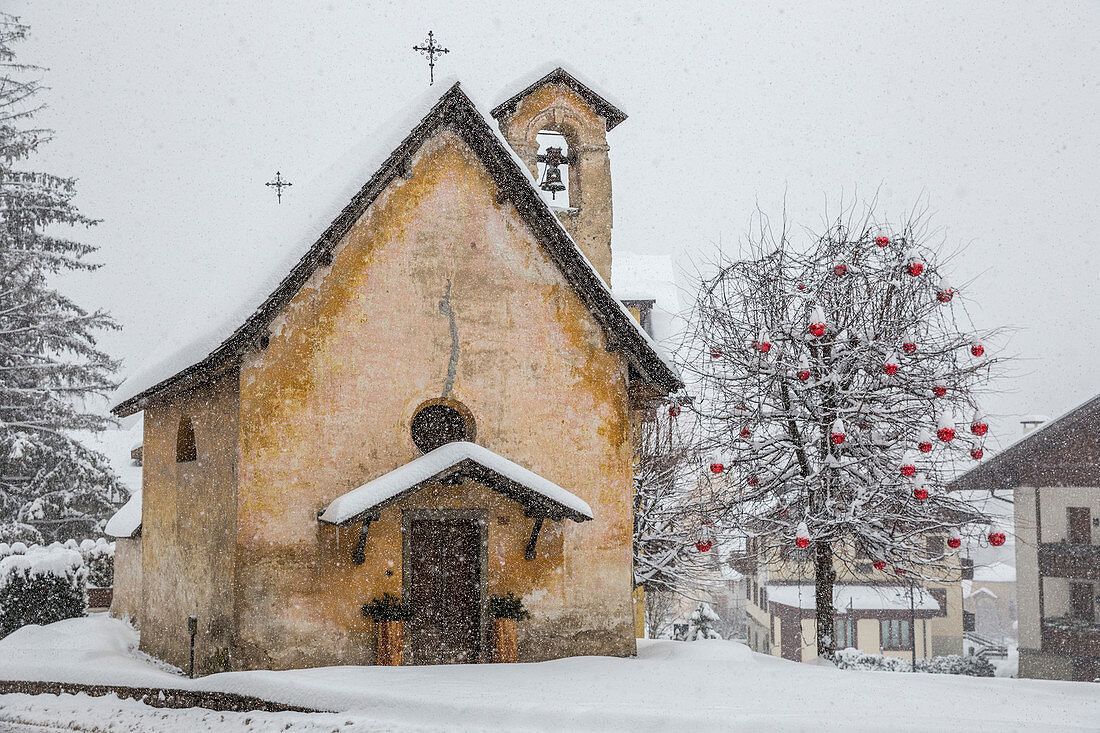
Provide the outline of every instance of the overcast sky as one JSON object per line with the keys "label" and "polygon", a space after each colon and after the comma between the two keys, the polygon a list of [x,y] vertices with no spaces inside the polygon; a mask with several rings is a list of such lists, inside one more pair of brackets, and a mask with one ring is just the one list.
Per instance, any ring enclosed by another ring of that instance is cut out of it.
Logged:
{"label": "overcast sky", "polygon": [[33,30],[19,60],[49,67],[43,122],[57,132],[35,165],[78,178],[82,210],[104,222],[82,239],[99,246],[103,269],[72,284],[80,302],[109,309],[125,328],[104,338],[105,346],[135,369],[146,350],[209,311],[213,295],[248,286],[256,243],[228,246],[215,234],[278,205],[264,184],[278,170],[301,186],[427,87],[427,62],[410,49],[431,30],[451,52],[438,63],[436,75],[455,75],[489,105],[500,101],[512,78],[559,58],[617,98],[630,118],[612,132],[616,250],[672,254],[687,266],[718,243],[735,247],[757,204],[777,217],[784,203],[793,222],[817,226],[828,204],[878,194],[881,213],[895,217],[926,201],[950,248],[966,247],[952,265],[968,308],[981,328],[1004,324],[1017,330],[1003,351],[1019,357],[1005,392],[987,399],[1001,443],[1017,438],[1021,413],[1059,414],[1096,393],[1100,309],[1095,238],[1100,228],[1100,3],[897,4],[602,3],[284,3],[267,2],[8,2]]}

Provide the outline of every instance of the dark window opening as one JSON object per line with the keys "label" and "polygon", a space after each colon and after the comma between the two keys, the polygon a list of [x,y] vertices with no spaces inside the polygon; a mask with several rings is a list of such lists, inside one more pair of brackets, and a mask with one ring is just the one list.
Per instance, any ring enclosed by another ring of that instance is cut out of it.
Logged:
{"label": "dark window opening", "polygon": [[[570,150],[566,137],[561,132],[542,130],[537,134],[538,154],[541,159],[537,164],[539,186],[545,200],[556,207],[568,208],[570,204],[570,164],[566,162],[557,162],[569,158]],[[550,165],[550,170],[547,170],[546,158],[553,160],[556,164]]]}
{"label": "dark window opening", "polygon": [[180,420],[177,435],[177,451],[176,458],[177,462],[190,462],[197,460],[197,450],[194,430],[192,422],[189,416],[183,415]]}
{"label": "dark window opening", "polygon": [[412,420],[411,429],[412,440],[418,449],[426,453],[451,442],[471,440],[473,436],[471,421],[456,408],[446,404],[430,404],[416,413]]}
{"label": "dark window opening", "polygon": [[1076,545],[1091,545],[1091,512],[1089,507],[1067,507],[1067,542]]}
{"label": "dark window opening", "polygon": [[927,552],[930,557],[937,558],[944,555],[944,537],[937,535],[926,537],[926,544]]}
{"label": "dark window opening", "polygon": [[1095,619],[1095,611],[1093,595],[1093,588],[1092,584],[1084,583],[1070,583],[1070,617],[1086,621],[1092,623]]}

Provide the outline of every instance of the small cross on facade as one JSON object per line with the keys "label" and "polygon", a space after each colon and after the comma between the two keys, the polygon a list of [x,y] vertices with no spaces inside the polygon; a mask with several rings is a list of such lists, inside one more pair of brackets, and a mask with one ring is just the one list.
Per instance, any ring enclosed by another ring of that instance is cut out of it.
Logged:
{"label": "small cross on facade", "polygon": [[294,185],[291,183],[282,179],[281,178],[281,174],[278,170],[274,181],[265,183],[266,186],[273,187],[277,190],[277,200],[281,205],[281,200],[282,188]]}
{"label": "small cross on facade", "polygon": [[430,30],[427,38],[422,46],[414,46],[412,50],[421,52],[429,61],[430,75],[430,84],[434,84],[434,65],[436,57],[449,52],[449,49],[443,48],[437,45],[434,40],[433,32]]}

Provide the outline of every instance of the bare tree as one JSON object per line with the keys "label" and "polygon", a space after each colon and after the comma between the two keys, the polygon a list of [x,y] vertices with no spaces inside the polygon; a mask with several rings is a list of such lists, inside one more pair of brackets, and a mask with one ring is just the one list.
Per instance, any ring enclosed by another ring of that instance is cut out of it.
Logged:
{"label": "bare tree", "polygon": [[919,215],[897,228],[878,222],[869,206],[857,212],[853,207],[801,249],[792,245],[785,228],[777,236],[761,215],[741,260],[721,259],[712,273],[703,278],[691,319],[691,351],[683,366],[691,374],[705,450],[712,456],[702,469],[720,477],[715,516],[725,528],[741,530],[758,556],[797,546],[810,554],[814,564],[818,655],[827,656],[833,652],[833,592],[839,543],[849,543],[871,556],[878,571],[931,578],[945,571],[948,554],[935,554],[923,538],[930,533],[947,534],[947,553],[959,547],[961,533],[975,533],[990,520],[975,507],[943,489],[961,461],[979,460],[987,427],[976,400],[997,360],[985,349],[993,333],[976,333],[959,304],[966,294],[948,283],[938,261],[939,253]]}

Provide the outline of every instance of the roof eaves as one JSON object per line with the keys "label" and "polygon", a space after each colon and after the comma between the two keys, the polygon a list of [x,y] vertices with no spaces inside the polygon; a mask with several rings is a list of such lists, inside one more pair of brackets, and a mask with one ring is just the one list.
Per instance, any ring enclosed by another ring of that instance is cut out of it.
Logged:
{"label": "roof eaves", "polygon": [[611,130],[627,118],[625,113],[587,85],[583,83],[560,66],[495,107],[490,111],[495,120],[514,110],[521,100],[546,84],[561,83],[576,92],[598,111],[604,117],[607,131]]}

